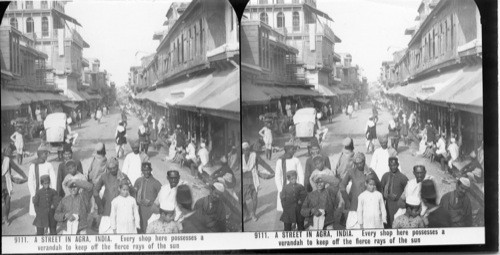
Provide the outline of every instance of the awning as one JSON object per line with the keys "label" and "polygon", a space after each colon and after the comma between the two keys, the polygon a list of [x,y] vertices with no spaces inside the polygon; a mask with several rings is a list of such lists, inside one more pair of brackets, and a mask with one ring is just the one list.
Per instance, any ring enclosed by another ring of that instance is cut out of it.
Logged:
{"label": "awning", "polygon": [[318,83],[318,87],[317,91],[322,95],[325,96],[334,97],[332,96],[337,96],[337,93],[336,93],[328,86],[323,85],[319,84]]}
{"label": "awning", "polygon": [[7,110],[15,110],[20,108],[22,104],[14,95],[14,93],[12,93],[12,91],[1,89],[0,93],[1,95],[1,109],[2,111]]}
{"label": "awning", "polygon": [[324,104],[328,104],[329,102],[329,100],[325,98],[314,98],[314,100],[320,103]]}
{"label": "awning", "polygon": [[52,9],[53,15],[54,13],[57,17],[58,16],[63,19],[71,22],[81,27],[83,26],[75,19],[55,9]]}
{"label": "awning", "polygon": [[178,102],[177,105],[183,107],[199,109],[207,114],[211,114],[215,111],[225,111],[224,117],[229,117],[233,119],[239,120],[240,105],[239,102],[240,100],[239,69],[234,69],[232,70],[213,73],[211,79],[196,91]]}
{"label": "awning", "polygon": [[287,90],[294,96],[321,96],[321,94],[314,90],[301,87],[287,86],[286,89]]}
{"label": "awning", "polygon": [[447,107],[449,103],[452,108],[479,114],[483,114],[483,93],[482,86],[483,82],[482,77],[482,65],[476,65],[476,66],[464,68],[457,79],[455,79],[440,91],[428,97],[427,100],[432,103]]}
{"label": "awning", "polygon": [[67,102],[63,103],[63,105],[70,108],[75,109],[79,106],[78,105],[70,102]]}
{"label": "awning", "polygon": [[243,82],[241,86],[241,98],[242,104],[249,105],[259,105],[268,104],[272,97],[271,97],[263,92],[261,88],[263,86],[258,86],[253,84],[249,82]]}
{"label": "awning", "polygon": [[317,15],[322,17],[333,22],[333,21],[329,16],[329,15],[311,6],[307,4],[304,4],[305,9],[306,9],[312,12]]}
{"label": "awning", "polygon": [[85,101],[85,97],[84,99],[82,95],[79,95],[81,94],[77,91],[73,91],[75,90],[68,89],[67,92],[68,97],[73,101],[78,102],[80,102]]}
{"label": "awning", "polygon": [[416,98],[420,100],[426,100],[427,98],[440,91],[449,84],[451,84],[454,80],[458,78],[462,75],[463,69],[454,70],[445,72],[427,79],[422,80],[415,83],[419,86],[419,90],[416,91]]}

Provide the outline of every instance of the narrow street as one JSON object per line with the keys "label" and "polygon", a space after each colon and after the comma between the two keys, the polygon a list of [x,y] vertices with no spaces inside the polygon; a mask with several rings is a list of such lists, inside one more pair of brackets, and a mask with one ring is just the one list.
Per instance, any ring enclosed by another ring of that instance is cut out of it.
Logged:
{"label": "narrow street", "polygon": [[[120,112],[113,108],[110,113],[102,118],[100,125],[94,119],[89,119],[83,122],[81,128],[73,127],[73,130],[79,134],[76,145],[73,149],[73,158],[81,161],[84,169],[88,169],[91,163],[93,157],[95,144],[99,142],[104,142],[106,149],[106,157],[112,157],[116,155],[115,150],[115,142],[114,138],[115,134],[116,126],[120,118]],[[10,224],[2,226],[2,235],[34,235],[36,231],[32,223],[35,218],[28,214],[28,203],[30,198],[27,183],[20,185],[14,185],[11,201],[11,210],[9,216]],[[193,197],[194,201],[209,194],[205,186],[201,181],[192,178],[187,168],[181,168],[177,165],[164,161],[167,151],[163,148],[157,151],[150,147],[148,154],[153,168],[152,175],[163,184],[167,182],[166,177],[167,171],[174,169],[179,170],[182,181],[186,181],[192,187]],[[138,139],[137,131],[141,121],[135,116],[128,115],[127,135],[128,139]],[[57,155],[51,154],[48,159],[53,165],[56,171],[60,163],[57,159]],[[36,157],[31,157],[26,159],[21,167],[27,175],[29,170],[29,162]],[[125,155],[131,151],[130,145],[125,145]],[[119,159],[121,168],[123,163],[124,157]],[[90,229],[88,234],[94,234]]]}
{"label": "narrow street", "polygon": [[[321,123],[329,129],[325,143],[323,145],[322,151],[329,156],[332,167],[337,163],[342,147],[342,140],[349,136],[353,139],[354,143],[355,152],[361,152],[366,153],[365,140],[366,123],[371,113],[371,106],[362,103],[361,110],[356,111],[351,119],[344,114],[337,115],[333,120],[333,123],[325,122]],[[261,179],[257,213],[258,221],[253,221],[245,222],[245,231],[274,231],[283,230],[283,223],[279,220],[281,213],[276,211],[276,197],[277,193],[274,179],[264,180]],[[417,150],[417,145],[413,144],[411,147],[405,146],[401,141],[398,154],[401,171],[410,179],[414,178],[412,166],[421,164],[425,166],[427,170],[427,174],[433,176],[438,188],[438,195],[439,197],[448,192],[455,189],[455,183],[450,184],[444,183],[441,181],[451,178],[440,170],[438,163],[432,163],[427,159],[413,156],[412,153]],[[381,136],[388,133],[388,122],[392,115],[384,109],[379,111],[379,121],[377,124],[377,135]],[[296,152],[295,156],[299,158],[304,168],[307,157],[307,150],[303,148]],[[278,158],[283,154],[282,150],[280,153],[273,154],[272,161],[268,161],[261,157],[264,160],[274,169]],[[372,154],[366,154],[366,163],[370,165]],[[375,147],[376,148],[380,147],[377,141]]]}

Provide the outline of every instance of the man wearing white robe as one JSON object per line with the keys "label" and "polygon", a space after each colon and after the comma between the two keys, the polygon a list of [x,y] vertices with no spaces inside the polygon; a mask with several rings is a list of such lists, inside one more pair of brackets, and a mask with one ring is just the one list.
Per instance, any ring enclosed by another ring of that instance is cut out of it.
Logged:
{"label": "man wearing white robe", "polygon": [[[50,188],[56,190],[57,180],[56,173],[51,163],[47,162],[47,159],[49,151],[44,145],[38,148],[37,153],[38,157],[35,163],[31,164],[29,168],[28,179],[27,184],[28,182],[28,188],[30,193],[29,208],[29,214],[32,216],[36,216],[35,207],[34,209],[33,199],[38,189],[42,188],[40,177],[44,175],[49,175],[50,179]],[[38,165],[38,177],[36,171],[36,165]],[[38,184],[36,183],[38,179]]]}
{"label": "man wearing white robe", "polygon": [[[167,172],[167,178],[168,182],[162,186],[154,203],[157,207],[162,208],[174,208],[175,214],[174,221],[178,221],[182,219],[182,212],[176,200],[177,188],[180,185],[186,184],[184,181],[180,180],[180,173],[176,170],[171,170]],[[160,213],[155,213],[148,219],[148,224],[160,218]]]}
{"label": "man wearing white robe", "polygon": [[142,173],[141,168],[142,170],[142,162],[146,162],[148,158],[145,154],[141,154],[139,150],[139,144],[137,141],[133,141],[130,145],[133,151],[133,152],[128,154],[125,159],[123,163],[122,172],[127,175],[131,182],[131,183],[135,183],[136,180],[141,177]]}
{"label": "man wearing white robe", "polygon": [[381,148],[378,148],[374,151],[373,156],[371,160],[370,167],[376,174],[380,181],[382,179],[383,175],[389,171],[388,161],[389,157],[394,155],[394,151],[393,153],[388,147],[388,140],[387,136],[382,136],[384,137],[379,138],[379,143],[380,141]]}
{"label": "man wearing white robe", "polygon": [[[280,194],[282,190],[286,180],[286,172],[294,170],[297,172],[297,183],[304,185],[305,181],[304,178],[304,170],[299,159],[294,157],[295,149],[294,144],[288,143],[284,146],[285,153],[282,158],[278,159],[276,163],[275,178],[275,183],[278,191],[277,196],[277,211],[282,212],[283,210],[280,198]],[[286,159],[285,163],[286,169],[283,169],[282,164],[282,159]]]}

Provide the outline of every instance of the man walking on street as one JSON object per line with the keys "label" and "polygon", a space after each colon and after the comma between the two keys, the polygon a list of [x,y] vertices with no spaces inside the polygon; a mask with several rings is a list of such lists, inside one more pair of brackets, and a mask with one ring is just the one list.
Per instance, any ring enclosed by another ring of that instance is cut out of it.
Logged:
{"label": "man walking on street", "polygon": [[243,154],[242,161],[242,168],[243,176],[242,180],[243,200],[244,202],[243,207],[246,217],[250,216],[252,220],[257,221],[256,212],[257,208],[258,196],[259,182],[259,178],[257,170],[259,163],[260,159],[255,152],[251,151],[250,146],[248,142],[244,142],[242,145]]}
{"label": "man walking on street", "polygon": [[[112,234],[110,214],[111,214],[111,203],[113,199],[120,195],[120,182],[124,181],[128,181],[131,193],[134,194],[132,186],[127,176],[119,170],[119,164],[117,159],[113,157],[107,163],[107,172],[103,173],[99,179],[94,187],[93,193],[94,199],[97,205],[99,215],[101,215],[101,220],[99,226],[99,234]],[[104,187],[104,192],[102,200],[100,196],[100,191]]]}
{"label": "man walking on street", "polygon": [[348,171],[350,169],[353,167],[354,151],[354,147],[352,138],[348,137],[343,140],[342,144],[344,147],[341,153],[338,161],[335,167],[334,171],[337,175],[337,177],[341,180],[344,178]]}
{"label": "man walking on street", "polygon": [[[359,152],[354,155],[354,167],[350,169],[346,175],[342,180],[340,185],[340,189],[343,199],[345,203],[345,207],[348,211],[346,223],[346,229],[359,229],[360,227],[357,217],[358,197],[366,188],[365,183],[367,179],[371,179],[375,180],[376,188],[379,192],[381,191],[380,182],[375,172],[366,166],[365,161],[365,155]],[[348,182],[352,182],[349,194],[347,191]]]}
{"label": "man walking on street", "polygon": [[[175,212],[175,216],[174,221],[178,221],[183,215],[181,210],[176,200],[177,188],[180,185],[182,185],[186,183],[180,179],[180,173],[176,170],[168,170],[167,173],[167,181],[169,182],[161,186],[160,190],[154,202],[155,205],[160,208],[172,208]],[[149,223],[159,218],[161,216],[158,214],[151,216],[147,223]]]}
{"label": "man walking on street", "polygon": [[152,207],[161,189],[161,183],[151,175],[152,169],[150,162],[142,162],[142,170],[143,176],[136,180],[134,186],[135,190],[137,190],[137,195],[136,199],[139,207],[140,222],[141,228],[141,233],[145,233],[147,228],[149,218],[150,218],[153,212]]}
{"label": "man walking on street", "polygon": [[304,186],[305,181],[306,182],[304,174],[304,170],[299,159],[294,156],[296,148],[295,148],[294,144],[290,143],[286,143],[284,149],[285,153],[281,158],[277,160],[276,164],[275,177],[275,183],[278,191],[277,198],[277,211],[281,212],[283,211],[280,199],[280,194],[283,188],[288,182],[286,176],[287,171],[295,170],[297,173],[297,183],[298,183]]}
{"label": "man walking on street", "polygon": [[311,141],[310,146],[310,157],[306,160],[306,164],[304,176],[305,184],[304,186],[307,192],[311,192],[312,190],[311,184],[310,184],[309,180],[311,176],[311,174],[315,168],[313,159],[316,157],[320,157],[322,158],[324,162],[324,166],[329,169],[331,169],[331,166],[329,158],[321,153],[320,145],[319,144],[317,140],[318,139],[313,138]]}
{"label": "man walking on street", "polygon": [[390,157],[388,161],[390,172],[385,173],[382,178],[381,183],[382,193],[384,198],[386,202],[387,220],[387,225],[392,226],[395,214],[399,208],[398,202],[408,182],[408,178],[404,174],[400,172],[399,167],[399,161],[397,157]]}
{"label": "man walking on street", "polygon": [[38,190],[42,187],[40,176],[47,175],[50,177],[50,188],[55,190],[57,187],[57,177],[54,169],[51,163],[47,162],[47,159],[49,151],[48,148],[42,145],[38,148],[37,155],[38,157],[33,164],[31,164],[29,168],[28,179],[28,188],[30,193],[29,208],[29,214],[32,216],[36,216],[36,214],[33,202],[33,198]]}
{"label": "man walking on street", "polygon": [[135,184],[136,180],[140,178],[141,176],[141,169],[142,163],[147,161],[150,159],[144,153],[140,153],[139,149],[139,145],[137,141],[132,141],[130,144],[132,151],[132,152],[128,154],[125,158],[123,163],[122,172],[126,175],[127,175],[131,182]]}
{"label": "man walking on street", "polygon": [[[88,181],[95,187],[100,177],[106,170],[106,166],[107,162],[106,153],[105,147],[103,143],[99,142],[95,147],[96,153],[92,160],[89,168],[84,174]],[[97,213],[97,205],[95,201],[92,196],[90,204],[91,208],[89,215],[89,222],[91,222],[91,226],[94,230],[98,231],[99,221],[99,217]],[[102,190],[99,195],[102,199],[103,194]]]}
{"label": "man walking on street", "polygon": [[388,147],[388,140],[387,136],[383,136],[379,138],[379,142],[381,146],[381,148],[377,148],[374,152],[370,165],[370,168],[376,173],[378,178],[381,179],[384,174],[389,171],[388,161],[390,156],[394,156],[395,154]]}

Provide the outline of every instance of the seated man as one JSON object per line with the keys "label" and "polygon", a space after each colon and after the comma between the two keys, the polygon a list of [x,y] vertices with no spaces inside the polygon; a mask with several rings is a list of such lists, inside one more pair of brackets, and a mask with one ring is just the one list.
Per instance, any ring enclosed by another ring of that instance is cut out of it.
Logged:
{"label": "seated man", "polygon": [[460,170],[460,171],[463,176],[467,176],[470,179],[475,182],[482,183],[484,180],[483,171],[484,173],[484,154],[483,143],[481,143],[481,146],[477,149],[477,153],[476,151],[471,152],[470,157],[471,155],[472,161]]}

